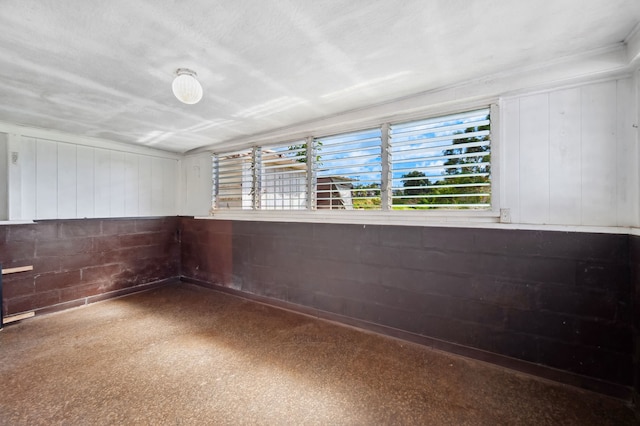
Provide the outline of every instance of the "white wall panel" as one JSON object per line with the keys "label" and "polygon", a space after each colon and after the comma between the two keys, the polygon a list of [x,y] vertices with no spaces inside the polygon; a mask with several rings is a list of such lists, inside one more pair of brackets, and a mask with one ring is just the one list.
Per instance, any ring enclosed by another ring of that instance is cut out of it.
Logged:
{"label": "white wall panel", "polygon": [[58,178],[57,149],[57,143],[51,141],[41,140],[36,140],[36,217],[42,219],[50,219],[57,218],[58,196],[57,188]]}
{"label": "white wall panel", "polygon": [[638,200],[638,171],[639,165],[637,161],[638,150],[637,137],[637,130],[634,126],[637,107],[634,100],[635,90],[633,79],[617,80],[617,128],[616,132],[617,138],[616,163],[616,180],[618,184],[616,196],[617,214],[617,225],[622,226],[638,226],[637,218],[640,207],[640,200]]}
{"label": "white wall panel", "polygon": [[152,158],[150,157],[139,157],[139,216],[150,216],[153,214],[152,201]]}
{"label": "white wall panel", "polygon": [[110,217],[121,217],[125,216],[125,154],[121,152],[111,151],[110,154]]}
{"label": "white wall panel", "polygon": [[8,157],[16,156],[15,160],[9,160],[8,167],[7,195],[8,209],[8,220],[20,219],[23,217],[22,212],[22,156],[19,147],[23,146],[20,136],[15,134],[7,134]]}
{"label": "white wall panel", "polygon": [[211,208],[212,180],[212,159],[210,153],[202,153],[197,155],[185,157],[182,161],[181,180],[180,211],[181,215],[207,216]]}
{"label": "white wall panel", "polygon": [[30,220],[36,218],[36,139],[30,138],[22,138],[22,140],[18,140],[15,148],[19,154],[20,171],[21,191],[21,195],[20,199],[21,203],[20,214],[16,219]]}
{"label": "white wall panel", "polygon": [[520,152],[519,158],[520,204],[519,208],[521,221],[527,223],[549,223],[549,187],[550,183],[549,164],[549,94],[539,94],[520,98]]}
{"label": "white wall panel", "polygon": [[616,100],[616,82],[611,82],[589,85],[582,88],[581,120],[582,130],[582,225],[615,225],[617,221],[616,190],[618,183],[616,179],[616,113],[617,109]]}
{"label": "white wall panel", "polygon": [[57,148],[57,218],[77,218],[77,168],[76,145],[62,143],[58,143]]}
{"label": "white wall panel", "polygon": [[10,220],[70,218],[156,216],[177,214],[178,159],[126,152],[56,141],[28,138],[17,135],[8,135],[5,148],[9,152],[18,152],[18,162],[8,167],[9,189],[8,199]]}
{"label": "white wall panel", "polygon": [[94,178],[95,171],[94,162],[94,148],[83,146],[77,146],[76,150],[77,158],[77,166],[76,170],[77,180],[77,218],[85,218],[96,217],[94,213],[95,196],[94,187],[95,183]]}
{"label": "white wall panel", "polygon": [[125,216],[130,217],[138,216],[139,212],[138,206],[139,190],[138,155],[127,153],[124,159],[124,210]]}
{"label": "white wall panel", "polygon": [[110,167],[111,163],[110,151],[102,149],[94,149],[94,215],[97,217],[110,217],[110,196],[111,192],[110,188],[111,182],[110,177],[111,171]]}
{"label": "white wall panel", "polygon": [[155,212],[156,211],[163,211],[164,204],[163,183],[163,163],[162,159],[158,158],[152,158],[151,163],[151,210]]}
{"label": "white wall panel", "polygon": [[637,114],[634,99],[633,83],[631,79],[619,79],[541,93],[510,98],[504,101],[502,110],[503,136],[502,180],[504,192],[500,207],[511,209],[512,221],[516,223],[538,224],[605,226],[630,226],[637,222],[639,208],[637,130],[633,127]]}
{"label": "white wall panel", "polygon": [[575,224],[581,222],[581,117],[581,91],[579,87],[550,93],[549,104],[549,174],[550,190],[549,201],[549,222],[555,224]]}
{"label": "white wall panel", "polygon": [[167,215],[176,214],[177,209],[176,205],[177,199],[178,179],[175,178],[179,173],[177,161],[166,159],[161,159],[163,164],[162,182],[163,192],[163,206],[162,210],[166,216]]}
{"label": "white wall panel", "polygon": [[8,183],[10,178],[9,175],[9,154],[8,135],[5,133],[0,133],[0,221],[8,220]]}
{"label": "white wall panel", "polygon": [[501,140],[501,150],[502,154],[501,163],[501,185],[503,185],[502,198],[500,204],[501,208],[509,209],[512,222],[516,223],[520,222],[520,139],[520,99],[512,99],[504,102],[501,109],[502,113],[503,132]]}

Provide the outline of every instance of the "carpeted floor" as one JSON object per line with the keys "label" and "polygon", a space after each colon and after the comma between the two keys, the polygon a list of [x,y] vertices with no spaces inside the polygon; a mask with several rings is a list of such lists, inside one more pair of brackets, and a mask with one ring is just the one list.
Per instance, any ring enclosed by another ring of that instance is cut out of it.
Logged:
{"label": "carpeted floor", "polygon": [[6,327],[0,334],[0,425],[103,425],[110,424],[191,425],[259,424],[276,425],[378,425],[382,424],[485,425],[510,424],[614,425],[637,424],[632,412],[623,402],[581,390],[541,380],[493,366],[288,312],[185,283],[28,320]]}

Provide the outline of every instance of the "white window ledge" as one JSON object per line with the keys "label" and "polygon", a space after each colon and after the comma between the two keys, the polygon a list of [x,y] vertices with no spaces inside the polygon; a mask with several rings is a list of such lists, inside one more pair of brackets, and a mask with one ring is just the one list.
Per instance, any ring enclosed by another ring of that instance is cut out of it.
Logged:
{"label": "white window ledge", "polygon": [[292,222],[327,223],[344,224],[445,227],[505,229],[518,230],[530,230],[619,234],[640,235],[640,228],[611,226],[592,226],[541,224],[499,223],[499,213],[491,211],[481,212],[455,211],[440,212],[436,211],[422,212],[391,212],[373,211],[369,212],[355,211],[223,211],[217,211],[211,216],[196,217],[196,219],[213,220]]}

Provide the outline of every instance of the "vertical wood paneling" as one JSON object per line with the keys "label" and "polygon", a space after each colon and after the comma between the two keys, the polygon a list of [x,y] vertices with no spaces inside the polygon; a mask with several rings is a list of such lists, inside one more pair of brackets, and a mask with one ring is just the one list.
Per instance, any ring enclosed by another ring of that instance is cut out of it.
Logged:
{"label": "vertical wood paneling", "polygon": [[152,196],[151,192],[152,184],[152,166],[151,157],[143,156],[139,156],[139,216],[152,216]]}
{"label": "vertical wood paneling", "polygon": [[110,166],[110,217],[123,217],[125,214],[125,172],[124,153],[115,151],[111,151],[110,155],[111,159]]}
{"label": "vertical wood paneling", "polygon": [[[8,189],[6,197],[8,211],[6,215],[11,220],[70,218],[114,217],[177,215],[178,160],[80,145],[63,142],[30,138],[19,135],[7,135],[4,140],[4,151],[7,156],[3,170],[6,175]],[[14,164],[9,164],[10,152],[18,152],[18,161]]]}
{"label": "vertical wood paneling", "polygon": [[77,168],[76,145],[61,143],[57,145],[58,155],[57,162],[58,180],[57,185],[58,189],[57,200],[57,218],[77,218]]}
{"label": "vertical wood paneling", "polygon": [[89,218],[94,217],[95,193],[94,173],[95,169],[94,164],[94,148],[82,146],[77,146],[76,150],[77,158],[77,167],[76,171],[77,179],[77,218]]}
{"label": "vertical wood paneling", "polygon": [[581,95],[580,88],[574,88],[550,93],[549,138],[550,206],[549,222],[553,224],[576,224],[581,222]]}
{"label": "vertical wood paneling", "polygon": [[520,154],[519,158],[520,172],[520,217],[522,223],[538,223],[545,224],[549,222],[549,100],[549,94],[540,94],[520,98]]}
{"label": "vertical wood paneling", "polygon": [[634,114],[633,121],[634,127],[633,142],[635,145],[635,153],[633,154],[635,158],[635,162],[632,175],[634,192],[634,197],[636,201],[635,214],[633,218],[633,225],[636,227],[640,227],[640,68],[634,74],[632,79],[633,89],[632,91],[633,95],[632,106],[633,104]]}
{"label": "vertical wood paneling", "polygon": [[23,138],[19,148],[20,150],[20,167],[21,175],[20,177],[22,185],[21,210],[21,215],[20,219],[28,220],[36,218],[36,140],[33,138]]}
{"label": "vertical wood paneling", "polygon": [[110,171],[111,159],[109,151],[102,149],[95,149],[94,154],[94,211],[95,217],[110,217],[110,183]]}
{"label": "vertical wood paneling", "polygon": [[[23,216],[21,214],[22,204],[22,192],[21,169],[22,158],[21,147],[22,145],[20,137],[14,134],[7,134],[8,154],[8,185],[7,189],[8,207],[8,219],[11,220],[19,219]],[[16,163],[13,163],[10,157],[13,152],[17,153],[19,156]]]}
{"label": "vertical wood paneling", "polygon": [[635,92],[632,78],[618,80],[616,90],[617,110],[616,114],[617,118],[616,165],[616,180],[617,184],[616,199],[617,210],[616,225],[621,226],[635,226],[640,204],[638,197],[638,169],[640,165],[637,161],[637,155],[636,130],[633,126],[635,122],[634,118],[636,111],[633,98]]}
{"label": "vertical wood paneling", "polygon": [[50,219],[57,218],[58,196],[57,188],[58,176],[57,151],[57,143],[44,140],[36,140],[36,218],[41,219]]}
{"label": "vertical wood paneling", "polygon": [[155,157],[151,159],[151,212],[159,212],[163,210],[164,201],[163,188],[163,159],[157,158]]}
{"label": "vertical wood paneling", "polygon": [[635,126],[634,132],[635,154],[636,162],[634,168],[635,170],[633,178],[635,191],[634,192],[637,204],[636,207],[636,214],[634,218],[634,226],[640,227],[640,69],[634,73],[634,88],[635,98],[633,103],[635,110],[634,122]]}
{"label": "vertical wood paneling", "polygon": [[8,220],[8,193],[7,195],[9,176],[9,172],[8,139],[6,133],[0,133],[0,220]]}
{"label": "vertical wood paneling", "polygon": [[615,225],[616,211],[616,157],[616,114],[617,110],[616,99],[616,82],[606,82],[582,87],[582,154],[581,158],[582,168],[582,225]]}
{"label": "vertical wood paneling", "polygon": [[170,215],[175,214],[176,210],[177,188],[177,161],[169,159],[161,159],[164,164],[163,169],[162,181],[163,191],[163,206],[162,211],[164,215]]}
{"label": "vertical wood paneling", "polygon": [[204,216],[208,215],[211,207],[212,189],[212,159],[210,153],[202,153],[192,156],[185,157],[181,162],[181,200],[178,208],[181,215]]}
{"label": "vertical wood paneling", "polygon": [[139,215],[138,205],[139,193],[139,184],[138,161],[139,155],[127,153],[125,156],[124,180],[125,188],[124,190],[125,216],[134,217]]}
{"label": "vertical wood paneling", "polygon": [[504,113],[502,122],[504,127],[504,131],[501,143],[502,144],[501,151],[503,155],[501,159],[502,170],[503,200],[501,200],[501,208],[509,208],[512,222],[516,223],[520,222],[520,181],[519,177],[520,169],[520,103],[519,99],[512,99],[505,102],[503,106]]}

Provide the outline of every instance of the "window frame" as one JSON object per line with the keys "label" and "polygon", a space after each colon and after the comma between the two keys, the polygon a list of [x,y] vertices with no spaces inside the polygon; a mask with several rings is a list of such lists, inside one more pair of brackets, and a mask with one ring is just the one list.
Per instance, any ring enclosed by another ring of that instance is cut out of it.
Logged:
{"label": "window frame", "polygon": [[[310,166],[307,171],[308,198],[307,209],[277,210],[250,209],[222,210],[212,208],[208,218],[246,220],[358,223],[407,224],[435,223],[486,222],[495,223],[500,221],[500,173],[502,158],[500,154],[500,110],[498,102],[494,100],[464,105],[459,108],[451,108],[391,116],[375,120],[363,121],[358,124],[340,125],[321,130],[310,129],[303,138],[298,134],[280,138],[266,138],[252,142],[251,149],[278,145],[295,144],[304,141],[313,148],[307,150],[307,159]],[[391,174],[388,154],[389,146],[389,130],[391,125],[443,117],[487,108],[489,110],[491,121],[491,148],[490,155],[491,175],[490,179],[491,205],[487,209],[478,210],[454,208],[422,209],[410,211],[394,210],[391,205]],[[382,205],[380,210],[357,209],[347,210],[317,209],[315,205],[316,190],[315,179],[315,141],[321,139],[343,134],[366,131],[373,128],[381,129],[382,182],[380,194]],[[216,155],[224,156],[228,151],[211,152],[213,163]],[[237,144],[233,151],[238,151]]]}

